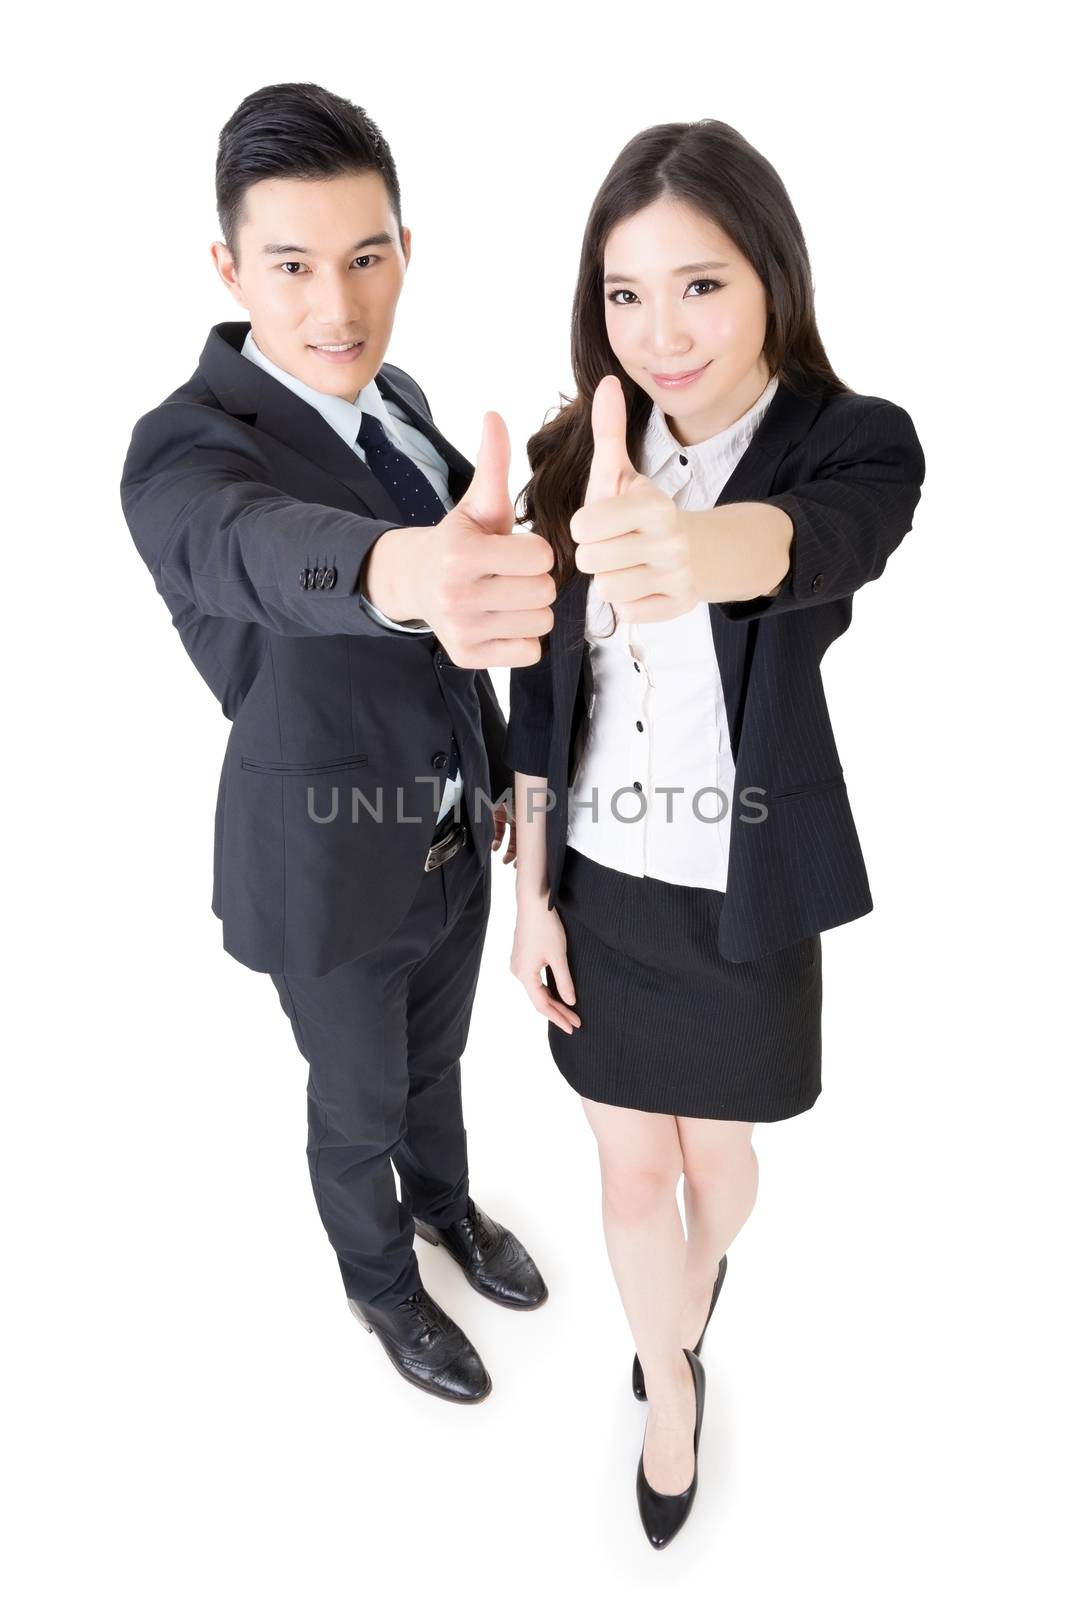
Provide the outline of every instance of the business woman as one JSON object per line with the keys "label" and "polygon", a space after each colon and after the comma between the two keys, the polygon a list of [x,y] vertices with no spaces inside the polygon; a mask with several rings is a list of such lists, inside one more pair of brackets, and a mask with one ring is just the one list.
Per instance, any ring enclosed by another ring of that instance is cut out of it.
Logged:
{"label": "business woman", "polygon": [[[651,1545],[664,1548],[694,1503],[705,1380],[699,1352],[725,1277],[728,1248],[753,1208],[758,1183],[753,1127],[808,1111],[821,1091],[821,931],[865,914],[873,905],[819,674],[824,651],[850,625],[853,593],[878,576],[911,524],[926,466],[910,416],[891,401],[855,393],[833,371],[816,327],[810,267],[800,223],[776,171],[736,131],[719,121],[654,126],[626,144],[596,196],[582,245],[573,312],[572,354],[577,393],[529,442],[532,475],[519,510],[556,553],[553,625],[536,665],[513,670],[506,759],[515,772],[518,872],[513,970],[547,1022],[552,1057],[581,1100],[599,1146],[606,1245],[637,1349],[632,1387],[650,1403],[637,1474],[638,1512]],[[675,1197],[682,1176],[686,1229]]]}

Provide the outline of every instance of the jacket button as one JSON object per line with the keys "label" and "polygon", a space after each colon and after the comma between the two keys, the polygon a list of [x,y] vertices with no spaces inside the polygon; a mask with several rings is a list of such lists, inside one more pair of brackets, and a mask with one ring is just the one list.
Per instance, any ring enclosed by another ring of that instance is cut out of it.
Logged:
{"label": "jacket button", "polygon": [[300,571],[298,580],[299,584],[302,589],[306,589],[308,586],[310,575],[309,569],[305,568]]}
{"label": "jacket button", "polygon": [[435,665],[440,669],[444,667],[445,663],[445,659],[444,652],[439,648],[434,655]]}
{"label": "jacket button", "polygon": [[321,590],[324,586],[325,580],[325,568],[316,568],[314,575],[314,583],[316,588]]}
{"label": "jacket button", "polygon": [[445,752],[439,751],[434,753],[432,760],[432,765],[436,768],[440,768],[446,765],[448,761],[448,757]]}
{"label": "jacket button", "polygon": [[324,584],[325,588],[330,589],[335,585],[337,577],[337,572],[335,567],[331,566],[325,569]]}
{"label": "jacket button", "polygon": [[818,573],[813,578],[811,582],[811,592],[819,592],[824,586],[825,580],[824,574]]}

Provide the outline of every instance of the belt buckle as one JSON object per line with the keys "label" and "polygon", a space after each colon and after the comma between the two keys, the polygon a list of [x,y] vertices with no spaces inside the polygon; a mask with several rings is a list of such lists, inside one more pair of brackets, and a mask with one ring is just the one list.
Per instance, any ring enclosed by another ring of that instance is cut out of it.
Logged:
{"label": "belt buckle", "polygon": [[427,872],[434,870],[452,857],[465,844],[467,836],[466,824],[458,824],[435,845],[429,848],[423,870]]}

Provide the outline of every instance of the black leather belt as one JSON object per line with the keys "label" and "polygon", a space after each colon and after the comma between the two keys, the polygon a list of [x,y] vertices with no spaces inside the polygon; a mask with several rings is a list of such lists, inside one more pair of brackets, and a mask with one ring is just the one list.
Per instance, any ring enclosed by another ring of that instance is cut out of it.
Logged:
{"label": "black leather belt", "polygon": [[457,853],[467,841],[468,831],[465,824],[451,822],[439,837],[435,836],[430,846],[424,865],[424,871],[429,872],[435,870]]}

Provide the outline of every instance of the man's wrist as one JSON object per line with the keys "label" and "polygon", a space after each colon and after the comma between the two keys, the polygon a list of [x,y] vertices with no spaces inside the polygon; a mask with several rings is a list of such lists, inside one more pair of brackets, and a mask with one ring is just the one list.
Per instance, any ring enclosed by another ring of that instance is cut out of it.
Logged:
{"label": "man's wrist", "polygon": [[404,614],[414,610],[411,577],[419,572],[419,558],[416,536],[423,530],[397,527],[385,531],[373,544],[364,561],[358,586],[361,592],[384,617],[406,626],[425,627],[430,626],[423,617]]}

